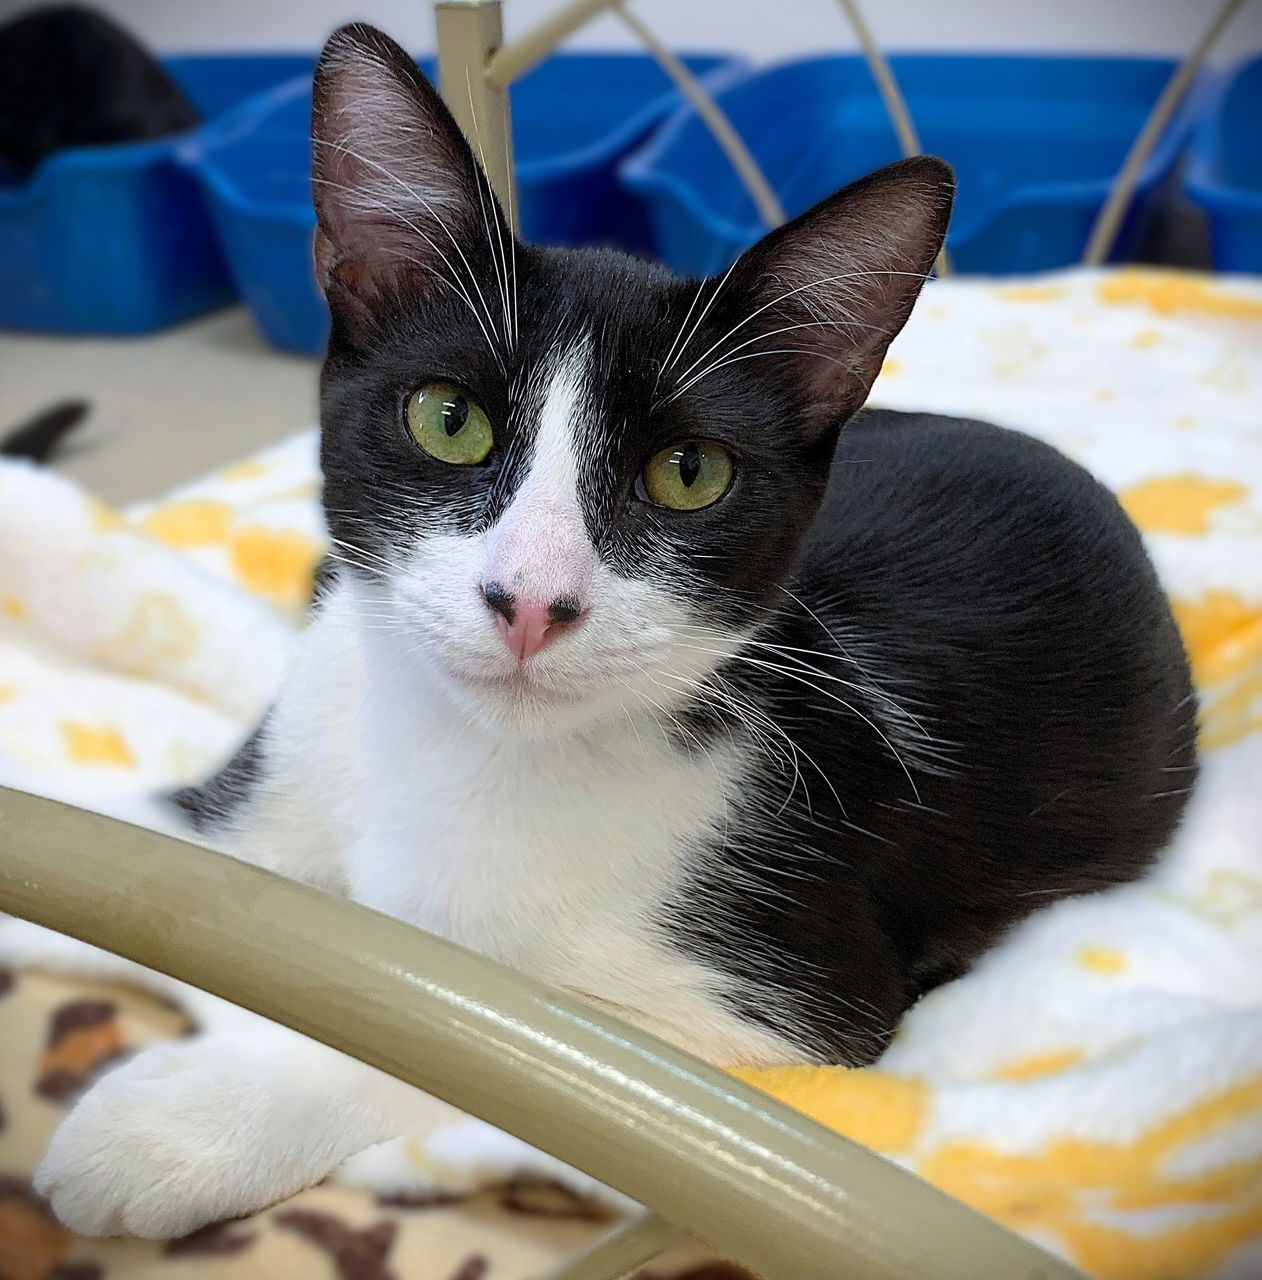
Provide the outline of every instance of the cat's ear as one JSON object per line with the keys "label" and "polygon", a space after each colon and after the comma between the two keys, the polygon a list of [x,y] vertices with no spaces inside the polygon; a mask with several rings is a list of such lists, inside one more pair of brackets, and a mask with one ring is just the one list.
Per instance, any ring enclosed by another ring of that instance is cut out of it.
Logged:
{"label": "cat's ear", "polygon": [[751,350],[773,352],[786,366],[810,428],[823,432],[842,423],[863,404],[880,369],[888,345],[904,325],[943,244],[954,194],[954,173],[943,161],[924,156],[899,161],[856,181],[767,236],[737,261],[731,281],[761,336]]}
{"label": "cat's ear", "polygon": [[313,195],[317,216],[315,251],[317,276],[335,314],[350,320],[373,313],[405,290],[413,296],[445,288],[472,292],[469,274],[484,270],[494,235],[505,246],[510,236],[489,186],[455,120],[409,55],[385,34],[366,24],[351,24],[336,31],[324,48],[315,75],[313,98]]}

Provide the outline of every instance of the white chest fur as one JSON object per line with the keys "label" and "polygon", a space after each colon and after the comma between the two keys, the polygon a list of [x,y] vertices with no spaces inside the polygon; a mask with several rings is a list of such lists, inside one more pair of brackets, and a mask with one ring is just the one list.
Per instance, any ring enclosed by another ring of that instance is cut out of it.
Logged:
{"label": "white chest fur", "polygon": [[617,723],[599,734],[543,739],[507,739],[471,724],[436,691],[404,676],[390,660],[387,643],[368,638],[370,655],[359,739],[360,837],[349,858],[350,887],[355,898],[541,978],[586,990],[607,1000],[641,1006],[660,997],[660,966],[668,962],[654,921],[708,840],[721,831],[738,762],[721,756],[698,755],[692,760],[672,750],[656,724]]}
{"label": "white chest fur", "polygon": [[230,848],[298,878],[313,879],[317,860],[331,865],[318,882],[342,885],[354,899],[544,980],[608,1004],[636,1023],[716,1063],[785,1061],[785,1041],[729,1014],[724,998],[734,983],[719,970],[672,947],[661,913],[716,841],[721,845],[746,762],[733,747],[688,755],[673,749],[655,719],[613,721],[598,733],[527,739],[507,737],[476,725],[402,656],[399,638],[358,625],[346,600],[333,598],[304,637],[302,655],[268,725],[267,779],[230,834]]}

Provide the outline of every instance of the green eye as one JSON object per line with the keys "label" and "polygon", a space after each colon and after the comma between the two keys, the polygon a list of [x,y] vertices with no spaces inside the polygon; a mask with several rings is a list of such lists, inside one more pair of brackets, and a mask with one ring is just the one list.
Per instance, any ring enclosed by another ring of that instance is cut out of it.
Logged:
{"label": "green eye", "polygon": [[409,431],[419,446],[438,460],[455,465],[471,465],[483,462],[491,452],[494,441],[490,423],[483,409],[451,384],[436,382],[425,385],[410,397],[405,411]]}
{"label": "green eye", "polygon": [[674,444],[651,458],[643,470],[641,479],[646,496],[657,505],[675,510],[690,511],[708,507],[723,497],[730,487],[734,470],[732,458],[726,449],[712,441],[692,440]]}

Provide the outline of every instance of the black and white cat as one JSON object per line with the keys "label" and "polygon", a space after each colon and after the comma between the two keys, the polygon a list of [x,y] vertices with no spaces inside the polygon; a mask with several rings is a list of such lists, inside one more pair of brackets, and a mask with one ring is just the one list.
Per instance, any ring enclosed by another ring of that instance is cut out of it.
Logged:
{"label": "black and white cat", "polygon": [[[330,39],[315,85],[317,263],[335,321],[322,383],[324,498],[337,560],[284,689],[263,726],[218,779],[177,799],[207,842],[404,919],[591,999],[715,1063],[872,1062],[920,994],[957,974],[1036,906],[1138,877],[1173,833],[1195,768],[1188,668],[1172,618],[1136,532],[1107,491],[1049,447],[981,423],[878,412],[857,413],[941,246],[953,194],[950,170],[933,158],[908,159],[857,182],[765,238],[719,279],[692,282],[610,252],[544,250],[516,244],[456,124],[407,56],[376,30],[353,25]],[[147,1052],[100,1081],[58,1131],[38,1180],[62,1220],[81,1231],[167,1236],[272,1203],[407,1128],[424,1109],[418,1096],[368,1069],[243,1015],[238,1026]],[[524,1157],[512,1139],[465,1129],[458,1147],[483,1172],[508,1171]]]}

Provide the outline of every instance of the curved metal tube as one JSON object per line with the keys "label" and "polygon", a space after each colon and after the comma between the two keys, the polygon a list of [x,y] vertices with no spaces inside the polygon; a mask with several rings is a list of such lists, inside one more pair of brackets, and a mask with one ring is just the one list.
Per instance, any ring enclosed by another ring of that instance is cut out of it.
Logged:
{"label": "curved metal tube", "polygon": [[744,186],[761,218],[769,229],[774,229],[787,221],[784,208],[757,161],[716,100],[688,68],[622,0],[615,0],[615,13],[641,41],[703,122]]}
{"label": "curved metal tube", "polygon": [[1163,89],[1129,150],[1091,229],[1082,261],[1084,265],[1097,266],[1104,263],[1112,250],[1144,167],[1189,89],[1214,44],[1229,21],[1243,5],[1244,0],[1225,0],[1203,35],[1173,74]]}
{"label": "curved metal tube", "polygon": [[[839,0],[862,50],[870,72],[879,92],[904,156],[908,157],[923,154],[923,148],[906,100],[902,93],[888,61],[876,40],[856,0]],[[944,279],[950,272],[948,255],[945,246],[939,252],[935,266],[938,276]]]}
{"label": "curved metal tube", "polygon": [[549,1274],[544,1280],[621,1280],[634,1274],[671,1246],[688,1238],[689,1234],[654,1214],[642,1213],[598,1238],[592,1245]]}
{"label": "curved metal tube", "polygon": [[901,1169],[739,1082],[596,1009],[401,922],[197,846],[31,795],[0,788],[0,909],[108,949],[286,1024],[489,1121],[620,1190],[769,1280],[889,1280],[1069,1280],[1079,1273]]}
{"label": "curved metal tube", "polygon": [[620,0],[572,0],[567,4],[561,5],[513,41],[498,48],[485,63],[485,77],[494,89],[504,90],[548,56],[575,31],[617,4]]}
{"label": "curved metal tube", "polygon": [[[497,49],[485,63],[484,74],[488,87],[500,93],[554,51],[568,36],[602,13],[612,10],[642,43],[686,100],[693,106],[742,182],[762,220],[772,229],[786,221],[783,207],[759,165],[710,93],[679,59],[675,57],[640,18],[625,7],[623,0],[570,0],[513,41]],[[441,49],[444,37],[440,26],[439,39]],[[439,5],[440,12],[453,6]]]}

